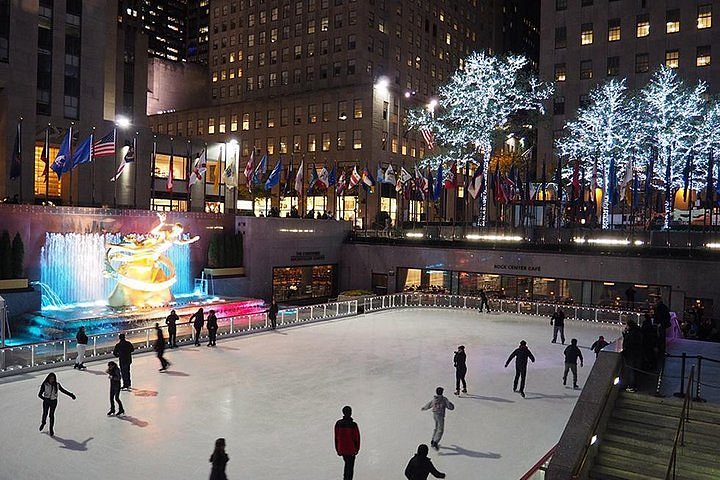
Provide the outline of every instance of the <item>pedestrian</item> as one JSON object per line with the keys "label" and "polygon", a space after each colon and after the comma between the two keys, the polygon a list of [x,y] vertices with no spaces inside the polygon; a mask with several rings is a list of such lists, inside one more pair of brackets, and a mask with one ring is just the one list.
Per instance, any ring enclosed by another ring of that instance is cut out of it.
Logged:
{"label": "pedestrian", "polygon": [[550,321],[550,325],[553,326],[553,336],[552,343],[556,343],[558,332],[560,335],[561,341],[564,346],[565,341],[564,330],[564,325],[565,315],[561,308],[557,308],[555,312],[552,315]]}
{"label": "pedestrian", "polygon": [[273,298],[271,302],[271,304],[268,311],[268,319],[270,320],[271,324],[271,329],[274,330],[276,329],[276,324],[277,316],[279,309],[279,308],[274,298]]}
{"label": "pedestrian", "polygon": [[642,345],[642,333],[640,328],[634,320],[628,320],[626,328],[623,333],[623,350],[622,354],[624,361],[624,366],[623,371],[625,384],[626,386],[625,390],[629,392],[636,392],[636,369],[640,368],[643,354]]}
{"label": "pedestrian", "polygon": [[601,335],[591,346],[591,350],[596,353],[596,359],[602,349],[609,344],[604,338],[605,337]]}
{"label": "pedestrian", "polygon": [[432,409],[435,425],[431,442],[431,446],[437,450],[439,449],[439,444],[444,432],[444,422],[446,410],[454,410],[454,406],[447,398],[442,395],[444,391],[443,387],[436,387],[436,396],[421,408],[422,411]]}
{"label": "pedestrian", "polygon": [[467,372],[466,359],[465,347],[463,345],[459,345],[458,349],[454,354],[454,364],[456,371],[456,386],[455,395],[460,395],[460,385],[462,382],[462,392],[467,394],[467,388],[466,383],[465,376]]}
{"label": "pedestrian", "polygon": [[439,472],[434,466],[428,456],[429,450],[427,444],[420,444],[417,449],[417,453],[411,458],[405,470],[405,477],[409,480],[427,480],[429,474],[432,474],[436,478],[444,478],[446,477],[445,473]]}
{"label": "pedestrian", "polygon": [[584,360],[581,352],[577,345],[577,339],[571,339],[571,344],[564,350],[565,364],[563,378],[563,385],[566,385],[568,372],[571,371],[573,376],[573,388],[575,389],[579,388],[577,384],[577,360],[580,359],[580,367],[583,367]]}
{"label": "pedestrian", "polygon": [[157,357],[160,361],[161,367],[158,371],[165,371],[171,363],[164,358],[164,353],[166,345],[162,329],[160,328],[159,323],[155,323],[156,337],[156,341],[154,347]]}
{"label": "pedestrian", "polygon": [[643,368],[653,371],[657,368],[657,358],[656,351],[658,340],[658,330],[652,323],[651,314],[646,314],[641,326],[643,353]]}
{"label": "pedestrian", "polygon": [[334,437],[335,447],[337,455],[342,456],[344,461],[344,465],[343,480],[352,480],[354,472],[354,466],[355,460],[360,448],[360,435],[358,426],[352,418],[352,409],[349,405],[342,408],[343,417],[335,423],[334,432]]}
{"label": "pedestrian", "polygon": [[627,302],[628,309],[632,309],[634,307],[636,290],[634,289],[632,285],[631,285],[626,289],[625,293]]}
{"label": "pedestrian", "polygon": [[57,381],[56,374],[51,372],[47,376],[40,386],[38,396],[43,402],[43,410],[41,422],[39,429],[41,431],[44,429],[48,415],[50,423],[49,428],[50,437],[54,436],[55,411],[58,403],[58,391],[66,395],[75,400],[76,396],[71,392],[63,388],[61,384]]}
{"label": "pedestrian", "polygon": [[671,327],[671,319],[670,312],[668,308],[660,298],[655,306],[654,317],[654,322],[658,329],[658,354],[660,358],[664,357],[666,349],[666,329]]}
{"label": "pedestrian", "polygon": [[521,340],[519,347],[514,350],[508,358],[505,364],[506,369],[514,357],[515,359],[516,374],[514,378],[513,387],[514,392],[518,391],[518,380],[520,380],[519,392],[524,399],[525,395],[524,391],[527,369],[527,362],[529,358],[534,364],[535,360],[533,355],[530,351],[525,340]]}
{"label": "pedestrian", "polygon": [[119,359],[119,366],[121,373],[123,386],[120,388],[126,390],[131,390],[131,381],[130,366],[132,362],[132,352],[134,351],[134,347],[131,342],[127,341],[123,332],[119,336],[119,342],[114,346],[113,355]]}
{"label": "pedestrian", "polygon": [[88,342],[88,338],[85,332],[85,326],[80,326],[76,335],[77,349],[77,357],[74,366],[75,369],[85,370],[87,368],[84,364],[85,354],[87,347]]}
{"label": "pedestrian", "polygon": [[214,310],[210,310],[208,315],[206,324],[208,332],[208,336],[209,340],[207,346],[216,346],[216,339],[218,327],[218,321]]}
{"label": "pedestrian", "polygon": [[484,305],[488,314],[490,311],[488,300],[488,299],[483,289],[482,288],[479,292],[480,300],[480,305],[479,312],[482,313],[483,307]]}
{"label": "pedestrian", "polygon": [[202,328],[204,324],[204,314],[202,306],[189,318],[189,322],[193,323],[195,334],[195,339],[194,346],[200,346],[200,335]]}
{"label": "pedestrian", "polygon": [[110,384],[110,410],[107,414],[107,416],[111,416],[115,415],[115,403],[117,400],[118,408],[117,415],[119,416],[125,413],[123,405],[120,399],[121,381],[122,373],[121,375],[121,370],[114,361],[109,361],[106,372],[109,376]]}
{"label": "pedestrian", "polygon": [[168,328],[168,348],[177,348],[177,329],[176,324],[179,319],[179,317],[173,308],[170,313],[166,319],[166,324]]}
{"label": "pedestrian", "polygon": [[229,458],[225,451],[225,438],[218,438],[215,442],[215,448],[209,460],[212,465],[210,477],[210,480],[227,480],[226,472],[225,471]]}

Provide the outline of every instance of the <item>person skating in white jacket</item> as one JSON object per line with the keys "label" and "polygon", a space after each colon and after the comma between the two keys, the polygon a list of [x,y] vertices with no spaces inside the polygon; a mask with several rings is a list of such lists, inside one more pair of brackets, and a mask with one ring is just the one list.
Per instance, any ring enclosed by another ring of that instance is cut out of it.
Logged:
{"label": "person skating in white jacket", "polygon": [[454,405],[447,398],[442,395],[444,391],[443,387],[436,387],[436,394],[431,401],[430,401],[421,408],[422,411],[432,409],[435,425],[431,442],[432,447],[437,450],[439,449],[439,444],[444,432],[444,423],[446,410],[454,410]]}

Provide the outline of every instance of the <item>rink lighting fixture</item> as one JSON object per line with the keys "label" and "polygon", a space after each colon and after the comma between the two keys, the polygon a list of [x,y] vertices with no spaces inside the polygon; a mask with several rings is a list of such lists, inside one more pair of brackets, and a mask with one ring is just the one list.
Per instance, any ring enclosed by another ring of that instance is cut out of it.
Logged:
{"label": "rink lighting fixture", "polygon": [[713,249],[720,249],[720,243],[707,243],[705,246],[706,248]]}
{"label": "rink lighting fixture", "polygon": [[615,377],[613,381],[613,385],[617,385],[620,384],[620,379],[619,377]]}
{"label": "rink lighting fixture", "polygon": [[[574,243],[585,244],[599,245],[606,246],[625,246],[631,244],[630,240],[624,239],[602,238],[598,238],[586,239],[582,237],[574,237],[573,240]],[[636,246],[641,246],[645,243],[641,240],[636,240],[632,243]]]}
{"label": "rink lighting fixture", "polygon": [[124,129],[128,128],[131,124],[130,119],[127,117],[120,115],[118,115],[115,120],[116,125],[122,129]]}
{"label": "rink lighting fixture", "polygon": [[524,240],[522,236],[517,236],[495,235],[486,235],[470,234],[466,236],[466,239],[471,240],[501,241],[512,242],[520,242]]}
{"label": "rink lighting fixture", "polygon": [[591,436],[590,445],[594,445],[597,441],[598,440],[598,436],[596,435]]}
{"label": "rink lighting fixture", "polygon": [[422,233],[410,232],[406,234],[407,239],[408,238],[423,238],[424,236],[424,234]]}
{"label": "rink lighting fixture", "polygon": [[282,228],[284,229],[279,229],[279,232],[298,233],[313,233],[316,231],[313,229],[286,229]]}

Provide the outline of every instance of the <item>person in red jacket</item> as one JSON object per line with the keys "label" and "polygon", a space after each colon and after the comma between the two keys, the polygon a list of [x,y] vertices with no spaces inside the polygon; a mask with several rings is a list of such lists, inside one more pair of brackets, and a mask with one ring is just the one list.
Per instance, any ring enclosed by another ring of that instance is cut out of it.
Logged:
{"label": "person in red jacket", "polygon": [[352,409],[349,405],[342,408],[343,418],[337,421],[334,428],[334,432],[335,448],[338,455],[343,457],[345,465],[344,468],[343,480],[352,480],[354,471],[355,458],[359,451],[360,447],[360,435],[358,425],[352,420]]}

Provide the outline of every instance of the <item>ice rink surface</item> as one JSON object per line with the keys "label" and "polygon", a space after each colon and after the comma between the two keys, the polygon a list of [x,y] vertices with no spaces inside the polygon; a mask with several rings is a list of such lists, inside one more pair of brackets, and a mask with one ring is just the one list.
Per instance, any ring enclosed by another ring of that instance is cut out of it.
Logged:
{"label": "ice rink surface", "polygon": [[[153,354],[136,355],[132,365],[133,392],[121,392],[127,415],[119,418],[107,417],[109,382],[104,372],[107,362],[89,362],[84,373],[65,366],[55,370],[62,385],[77,395],[76,402],[61,394],[56,414],[55,437],[38,431],[43,404],[36,394],[48,370],[0,380],[0,480],[92,478],[97,479],[208,479],[214,439],[225,436],[230,460],[227,470],[229,479],[276,480],[326,480],[342,478],[342,459],[333,452],[333,426],[343,405],[350,404],[361,431],[361,448],[355,467],[355,480],[404,479],[403,470],[420,442],[429,444],[433,426],[432,414],[419,408],[432,398],[436,386],[444,386],[456,410],[448,412],[440,452],[431,451],[432,462],[451,479],[516,480],[557,442],[580,392],[562,385],[563,345],[550,343],[552,330],[547,318],[436,309],[406,309],[380,312],[231,339],[221,339],[216,347],[182,347],[165,355],[172,363],[169,373],[158,373],[159,363]],[[577,337],[587,363],[579,372],[581,387],[593,364],[594,356],[587,348],[601,334],[612,341],[621,331],[615,326],[566,320],[566,343]],[[523,338],[538,361],[529,365],[525,399],[512,392],[513,365],[503,369],[506,358]],[[462,343],[468,356],[468,395],[454,397],[453,350]]]}

